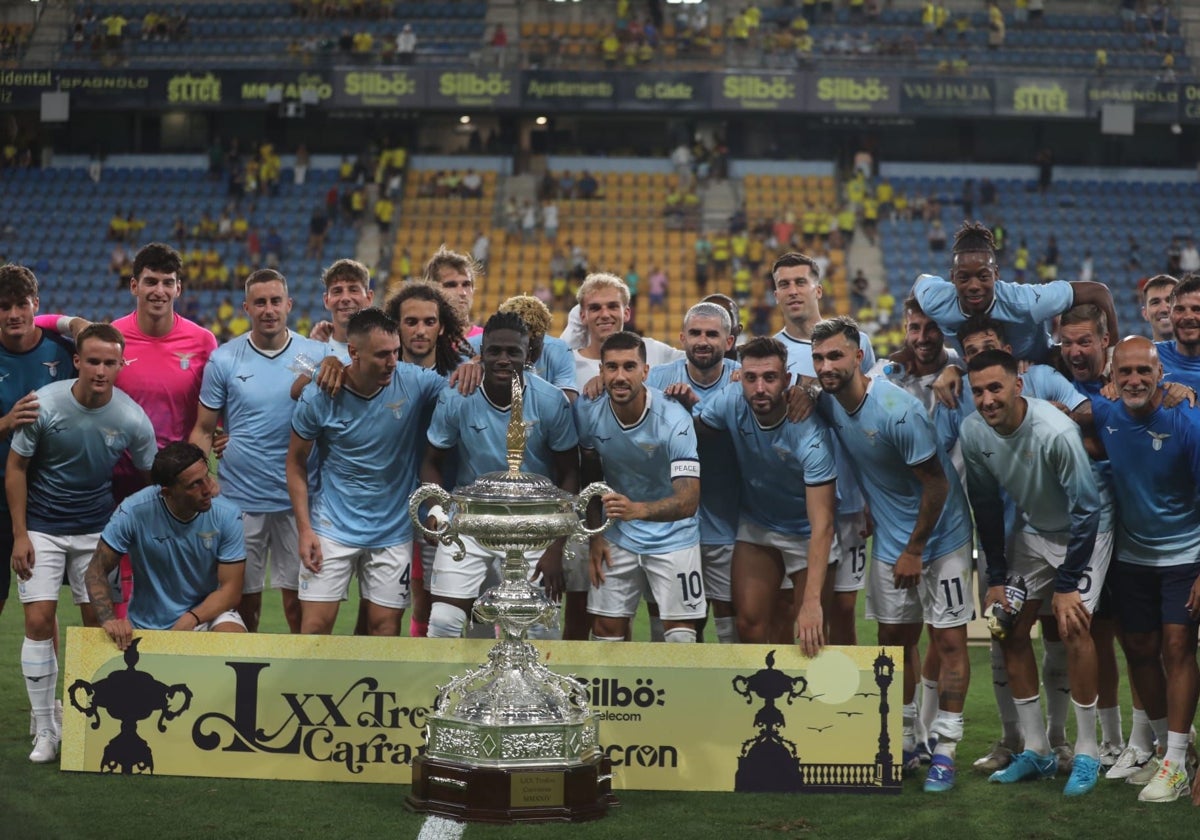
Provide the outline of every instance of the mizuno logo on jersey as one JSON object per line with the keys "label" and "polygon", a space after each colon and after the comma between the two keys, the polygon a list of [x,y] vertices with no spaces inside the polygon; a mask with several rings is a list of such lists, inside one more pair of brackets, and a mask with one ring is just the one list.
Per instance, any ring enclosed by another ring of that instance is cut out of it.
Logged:
{"label": "mizuno logo on jersey", "polygon": [[188,370],[190,367],[190,358],[196,354],[192,353],[185,353],[175,352],[174,355],[176,355],[179,361],[180,370]]}
{"label": "mizuno logo on jersey", "polygon": [[236,378],[241,381],[244,382],[248,381],[248,379],[253,378],[254,374],[249,374],[247,375],[236,375]]}
{"label": "mizuno logo on jersey", "polygon": [[1110,436],[1118,432],[1120,428],[1105,426],[1105,430],[1107,431]]}
{"label": "mizuno logo on jersey", "polygon": [[5,381],[11,374],[11,372],[4,371],[0,371],[0,382]]}
{"label": "mizuno logo on jersey", "polygon": [[55,360],[53,361],[45,361],[41,363],[47,368],[48,373],[51,378],[57,378],[58,372],[59,361]]}
{"label": "mizuno logo on jersey", "polygon": [[1152,448],[1154,451],[1158,451],[1162,449],[1163,441],[1171,437],[1170,433],[1157,433],[1147,430],[1147,434],[1151,436],[1152,440]]}
{"label": "mizuno logo on jersey", "polygon": [[469,428],[481,434],[487,430],[487,427],[483,426],[469,425]]}
{"label": "mizuno logo on jersey", "polygon": [[981,453],[985,458],[990,458],[994,453],[993,451],[985,451],[987,450],[981,451]]}

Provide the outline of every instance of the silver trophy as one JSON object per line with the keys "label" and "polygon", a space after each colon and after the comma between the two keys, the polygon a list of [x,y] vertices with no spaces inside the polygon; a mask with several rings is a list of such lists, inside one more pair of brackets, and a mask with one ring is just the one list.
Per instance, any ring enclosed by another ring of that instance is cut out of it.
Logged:
{"label": "silver trophy", "polygon": [[[471,537],[487,549],[505,552],[502,583],[479,596],[472,610],[477,619],[499,625],[503,636],[489,653],[487,662],[439,687],[432,714],[427,719],[426,752],[413,762],[413,788],[407,802],[414,810],[462,820],[498,822],[533,821],[578,821],[601,817],[612,803],[611,773],[598,748],[598,732],[584,683],[554,673],[540,663],[537,649],[525,639],[532,624],[554,625],[558,609],[541,588],[530,583],[526,552],[546,550],[556,539],[599,534],[609,522],[591,530],[584,524],[590,499],[612,491],[603,483],[593,483],[577,496],[565,492],[544,476],[520,472],[527,438],[520,378],[514,376],[507,442],[508,471],[488,473],[451,493],[426,482],[410,496],[409,513],[420,533],[451,548],[456,562],[466,553],[461,536]],[[434,530],[422,523],[418,509],[428,500],[443,507],[449,516]]]}

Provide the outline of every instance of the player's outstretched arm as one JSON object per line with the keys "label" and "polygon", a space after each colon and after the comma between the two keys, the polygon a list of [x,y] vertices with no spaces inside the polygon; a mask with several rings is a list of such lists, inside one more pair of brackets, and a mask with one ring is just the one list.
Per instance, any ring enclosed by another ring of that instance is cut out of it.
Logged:
{"label": "player's outstretched arm", "polygon": [[85,582],[89,595],[91,604],[102,627],[120,650],[125,650],[132,641],[132,626],[127,619],[119,619],[115,617],[111,596],[111,587],[108,576],[118,566],[120,554],[101,539],[97,545],[85,574]]}
{"label": "player's outstretched arm", "polygon": [[894,568],[893,572],[896,588],[910,588],[917,585],[920,579],[922,559],[926,543],[934,528],[945,504],[949,489],[949,484],[937,454],[910,468],[921,483],[921,495],[916,521],[909,539]]}
{"label": "player's outstretched arm", "polygon": [[698,509],[700,494],[700,482],[699,478],[677,477],[672,480],[672,495],[659,500],[647,502],[638,502],[618,493],[605,494],[602,498],[605,514],[612,518],[624,521],[637,520],[667,522],[680,520],[694,515]]}
{"label": "player's outstretched arm", "polygon": [[214,436],[216,434],[219,421],[219,412],[200,403],[198,404],[197,419],[189,437],[189,442],[203,450],[207,456],[213,448]]}
{"label": "player's outstretched arm", "polygon": [[200,603],[195,605],[176,622],[172,630],[192,630],[199,624],[212,621],[224,613],[236,608],[241,598],[244,579],[245,560],[238,562],[218,562],[217,575],[217,588]]}
{"label": "player's outstretched arm", "polygon": [[836,485],[833,480],[823,484],[806,486],[806,507],[811,528],[805,588],[797,617],[796,634],[804,654],[809,657],[815,657],[824,645],[824,619],[821,602],[833,539],[836,502]]}
{"label": "player's outstretched arm", "polygon": [[1108,327],[1108,335],[1113,336],[1120,335],[1117,317],[1111,292],[1105,284],[1094,281],[1072,281],[1071,285],[1074,293],[1072,307],[1087,304],[1092,304],[1100,308],[1106,316]]}

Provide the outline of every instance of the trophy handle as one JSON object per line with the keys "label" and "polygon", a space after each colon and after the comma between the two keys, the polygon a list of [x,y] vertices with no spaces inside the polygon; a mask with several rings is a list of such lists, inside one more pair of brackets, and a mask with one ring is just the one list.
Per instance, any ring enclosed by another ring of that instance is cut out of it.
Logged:
{"label": "trophy handle", "polygon": [[[98,729],[100,725],[100,719],[99,708],[94,703],[95,690],[92,684],[82,679],[77,679],[67,690],[68,697],[71,705],[86,716],[92,718],[91,728]],[[77,699],[77,694],[82,691],[86,696],[86,706]]]}
{"label": "trophy handle", "polygon": [[577,533],[583,536],[590,537],[601,533],[606,530],[611,522],[608,517],[601,525],[595,528],[589,528],[586,524],[587,508],[592,498],[613,492],[612,488],[602,482],[592,482],[578,495],[574,505],[575,512],[579,520]]}
{"label": "trophy handle", "polygon": [[422,520],[419,513],[419,508],[427,499],[447,507],[453,502],[450,495],[444,488],[432,483],[424,483],[411,495],[408,508],[410,517],[418,531],[426,538],[453,547],[452,559],[457,562],[465,556],[465,547],[454,529],[454,522],[447,521],[441,528],[435,530],[429,529]]}
{"label": "trophy handle", "polygon": [[[157,725],[160,732],[166,732],[165,723],[183,714],[190,706],[193,694],[186,684],[176,684],[167,688],[164,694],[164,704],[160,711],[160,717]],[[172,709],[170,705],[176,695],[183,695],[183,704],[176,709]]]}

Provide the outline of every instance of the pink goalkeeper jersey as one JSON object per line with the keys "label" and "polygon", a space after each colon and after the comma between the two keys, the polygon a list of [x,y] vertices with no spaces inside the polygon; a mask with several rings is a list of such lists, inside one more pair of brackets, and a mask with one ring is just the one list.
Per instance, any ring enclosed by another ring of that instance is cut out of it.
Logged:
{"label": "pink goalkeeper jersey", "polygon": [[[171,332],[161,337],[147,336],[138,328],[135,312],[112,323],[125,337],[125,366],[118,375],[116,385],[138,403],[152,422],[159,448],[171,441],[187,440],[195,423],[204,367],[218,343],[210,330],[176,314]],[[143,485],[126,457],[117,467],[113,487],[118,498],[122,498]]]}

